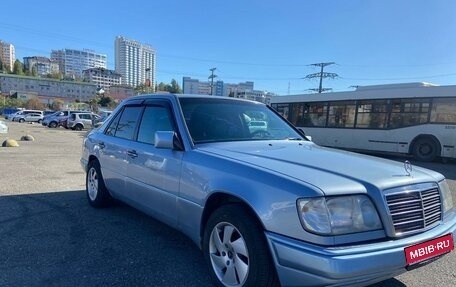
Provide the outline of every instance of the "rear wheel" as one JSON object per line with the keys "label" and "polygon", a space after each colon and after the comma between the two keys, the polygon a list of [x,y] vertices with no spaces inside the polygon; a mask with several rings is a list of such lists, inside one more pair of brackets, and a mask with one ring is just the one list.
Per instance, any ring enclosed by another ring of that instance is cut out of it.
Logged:
{"label": "rear wheel", "polygon": [[20,118],[18,121],[21,123],[23,123],[25,120],[26,119]]}
{"label": "rear wheel", "polygon": [[225,287],[232,286],[279,286],[279,282],[271,259],[262,228],[242,206],[237,204],[230,204],[219,208],[211,215],[205,229],[203,241],[203,249],[205,260],[209,267],[211,276],[216,285]]}
{"label": "rear wheel", "polygon": [[413,154],[416,159],[420,161],[424,161],[429,162],[435,160],[436,158],[439,154],[439,150],[438,145],[434,139],[427,137],[424,138],[420,138],[414,143],[413,148]]}
{"label": "rear wheel", "polygon": [[53,121],[52,121],[47,125],[51,128],[56,128],[57,126],[57,122]]}
{"label": "rear wheel", "polygon": [[86,176],[86,191],[88,200],[90,205],[94,207],[103,207],[108,206],[112,199],[108,191],[105,186],[100,167],[98,160],[93,160],[89,162],[88,169]]}

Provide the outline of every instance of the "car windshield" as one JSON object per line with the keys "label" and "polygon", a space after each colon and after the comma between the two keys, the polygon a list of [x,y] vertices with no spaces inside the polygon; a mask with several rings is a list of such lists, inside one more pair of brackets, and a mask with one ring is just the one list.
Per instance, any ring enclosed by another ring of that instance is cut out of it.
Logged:
{"label": "car windshield", "polygon": [[285,121],[265,105],[255,103],[246,101],[236,101],[219,99],[181,98],[180,101],[188,129],[192,138],[195,143],[258,140],[279,140],[288,139],[301,140],[302,136]]}

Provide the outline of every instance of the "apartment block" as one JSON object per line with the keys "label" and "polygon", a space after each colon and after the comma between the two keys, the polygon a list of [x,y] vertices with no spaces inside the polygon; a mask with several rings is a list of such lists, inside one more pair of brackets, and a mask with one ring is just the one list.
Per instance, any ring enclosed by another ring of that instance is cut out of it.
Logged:
{"label": "apartment block", "polygon": [[4,65],[8,67],[11,72],[13,70],[14,62],[16,61],[15,52],[15,48],[12,44],[4,42],[5,41],[0,40],[0,59]]}
{"label": "apartment block", "polygon": [[134,87],[144,84],[144,85],[149,86],[155,89],[156,81],[156,56],[155,51],[152,46],[144,44],[134,40],[128,39],[122,36],[117,36],[115,40],[115,71],[122,75],[122,84]]}
{"label": "apartment block", "polygon": [[60,72],[64,74],[66,77],[81,78],[84,70],[95,68],[107,68],[107,55],[105,54],[96,53],[95,51],[86,49],[82,50],[66,49],[61,50],[51,50],[51,60],[56,61],[59,66]]}
{"label": "apartment block", "polygon": [[2,89],[2,94],[12,95],[16,93],[23,94],[34,94],[45,103],[54,101],[52,99],[63,99],[67,102],[82,101],[80,102],[87,101],[96,96],[97,84],[73,81],[64,81],[52,79],[26,76],[21,76],[9,74],[0,74],[0,85]]}
{"label": "apartment block", "polygon": [[122,84],[121,83],[122,76],[118,73],[115,72],[115,71],[102,68],[92,68],[83,71],[83,79],[89,82],[94,83],[96,84],[98,88],[101,88],[106,89],[111,86],[118,85]]}
{"label": "apartment block", "polygon": [[50,74],[59,73],[59,66],[57,62],[53,61],[48,58],[39,56],[33,56],[31,57],[25,57],[23,58],[24,68],[30,72],[35,68],[39,76],[46,76]]}

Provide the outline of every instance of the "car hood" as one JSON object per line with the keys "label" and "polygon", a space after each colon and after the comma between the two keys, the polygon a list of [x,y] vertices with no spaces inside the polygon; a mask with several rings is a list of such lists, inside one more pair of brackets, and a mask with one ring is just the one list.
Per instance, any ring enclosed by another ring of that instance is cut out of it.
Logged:
{"label": "car hood", "polygon": [[444,179],[442,174],[413,165],[411,171],[407,171],[403,162],[398,162],[365,155],[322,147],[308,141],[293,141],[286,140],[280,141],[233,142],[223,143],[214,143],[198,145],[197,150],[233,160],[268,171],[272,176],[276,175],[315,186],[327,195],[345,194],[349,191],[355,193],[367,192],[372,186],[380,190],[417,183],[428,182],[437,182]]}

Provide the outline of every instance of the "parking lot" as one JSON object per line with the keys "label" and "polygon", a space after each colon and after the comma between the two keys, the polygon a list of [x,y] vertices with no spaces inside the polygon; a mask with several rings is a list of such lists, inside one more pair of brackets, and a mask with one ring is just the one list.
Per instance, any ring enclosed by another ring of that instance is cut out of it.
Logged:
{"label": "parking lot", "polygon": [[[84,193],[85,176],[79,163],[82,139],[86,131],[74,131],[61,128],[52,129],[36,124],[6,122],[10,129],[8,135],[0,134],[1,143],[7,138],[18,140],[20,146],[13,148],[0,148],[0,286],[212,286],[200,250],[184,235],[125,205],[119,203],[110,208],[97,210],[89,206]],[[373,286],[456,286],[456,251],[436,262]],[[447,163],[418,163],[423,166],[439,171],[447,177],[456,203],[456,162]],[[19,141],[23,135],[32,135],[36,141]],[[399,157],[392,160],[404,160]]]}

